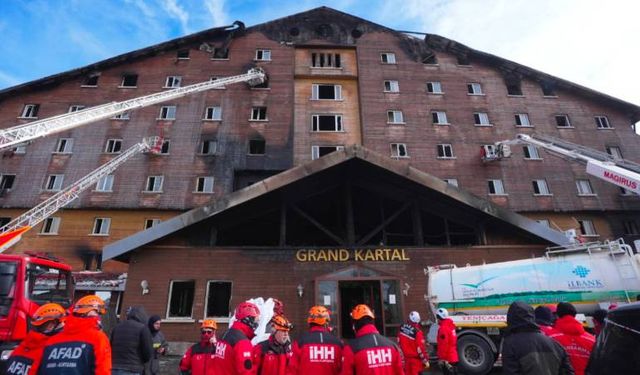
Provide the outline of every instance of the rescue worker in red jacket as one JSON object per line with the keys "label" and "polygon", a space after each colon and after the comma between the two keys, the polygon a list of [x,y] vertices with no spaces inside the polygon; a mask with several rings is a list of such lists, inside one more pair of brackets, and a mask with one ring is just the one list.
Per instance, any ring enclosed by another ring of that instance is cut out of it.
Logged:
{"label": "rescue worker in red jacket", "polygon": [[38,308],[35,312],[31,319],[32,330],[27,335],[17,348],[13,351],[6,364],[7,375],[36,375],[45,345],[49,338],[58,333],[63,329],[66,312],[63,307],[58,304],[52,303],[48,303]]}
{"label": "rescue worker in red jacket", "polygon": [[327,375],[336,375],[340,373],[342,362],[343,342],[329,331],[330,311],[323,306],[318,305],[310,308],[307,320],[309,327],[309,331],[302,334],[293,343],[292,351],[293,355],[290,368],[292,375],[304,375],[308,374]]}
{"label": "rescue worker in red jacket", "polygon": [[429,362],[423,333],[420,326],[420,314],[416,311],[412,311],[409,315],[407,322],[400,327],[398,338],[400,348],[404,356],[405,362],[405,375],[417,375],[422,371],[429,368]]}
{"label": "rescue worker in red jacket", "polygon": [[254,330],[258,327],[260,315],[259,308],[254,304],[250,302],[242,302],[235,309],[235,321],[232,325],[217,342],[214,360],[214,372],[218,375],[251,375],[255,374],[255,368],[252,361],[252,345],[250,340],[255,336]]}
{"label": "rescue worker in red jacket", "polygon": [[179,365],[182,375],[211,375],[215,374],[213,365],[215,351],[217,324],[213,319],[205,319],[202,323],[200,328],[201,334],[199,342],[191,346],[183,356]]}
{"label": "rescue worker in red jacket", "polygon": [[438,363],[444,375],[453,374],[457,374],[456,366],[458,361],[457,342],[456,328],[454,323],[449,317],[448,311],[444,308],[439,308],[436,312],[439,326],[437,334],[437,347]]}
{"label": "rescue worker in red jacket", "polygon": [[72,315],[67,317],[63,331],[49,339],[44,349],[41,363],[38,371],[38,375],[111,375],[111,349],[108,337],[101,329],[100,316],[106,313],[104,301],[96,295],[88,295],[79,299],[72,308]]}
{"label": "rescue worker in red jacket", "polygon": [[361,304],[354,307],[351,313],[351,317],[356,337],[345,345],[343,352],[343,365],[341,374],[346,375],[403,375],[402,355],[396,343],[381,335],[379,333],[374,324],[375,315],[367,305]]}
{"label": "rescue worker in red jacket", "polygon": [[284,315],[275,315],[270,322],[272,329],[272,333],[268,339],[257,344],[253,349],[253,360],[257,375],[282,375],[289,374],[289,366],[292,355],[289,332],[292,328],[292,324],[287,319]]}
{"label": "rescue worker in red jacket", "polygon": [[557,306],[557,313],[558,317],[554,326],[555,332],[549,336],[558,342],[566,351],[576,375],[583,375],[587,366],[591,352],[595,343],[595,337],[585,331],[582,325],[575,317],[577,312],[575,308],[572,304],[565,302],[560,302]]}

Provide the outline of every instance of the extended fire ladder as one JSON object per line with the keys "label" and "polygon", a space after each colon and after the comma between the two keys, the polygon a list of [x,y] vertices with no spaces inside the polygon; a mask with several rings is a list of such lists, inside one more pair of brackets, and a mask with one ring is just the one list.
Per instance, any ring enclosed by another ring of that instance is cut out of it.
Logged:
{"label": "extended fire ladder", "polygon": [[640,164],[624,159],[618,158],[606,153],[550,136],[518,134],[515,139],[497,142],[493,145],[483,146],[482,153],[484,161],[494,161],[511,156],[510,145],[519,144],[527,144],[539,147],[554,154],[579,162],[586,163],[586,172],[596,177],[640,195]]}
{"label": "extended fire ladder", "polygon": [[212,80],[148,95],[119,102],[114,102],[52,117],[5,129],[0,131],[0,150],[24,143],[34,139],[78,127],[89,123],[108,118],[139,108],[145,107],[192,94],[239,82],[246,82],[252,86],[258,85],[266,81],[266,75],[261,68],[252,68],[245,74]]}

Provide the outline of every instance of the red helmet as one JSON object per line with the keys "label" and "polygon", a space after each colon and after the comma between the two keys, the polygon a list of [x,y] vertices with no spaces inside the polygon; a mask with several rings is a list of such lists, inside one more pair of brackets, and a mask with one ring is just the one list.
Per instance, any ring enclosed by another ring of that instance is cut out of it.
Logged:
{"label": "red helmet", "polygon": [[260,311],[256,304],[246,301],[239,304],[236,308],[235,313],[235,317],[237,320],[246,324],[250,327],[255,330],[257,328],[260,315]]}

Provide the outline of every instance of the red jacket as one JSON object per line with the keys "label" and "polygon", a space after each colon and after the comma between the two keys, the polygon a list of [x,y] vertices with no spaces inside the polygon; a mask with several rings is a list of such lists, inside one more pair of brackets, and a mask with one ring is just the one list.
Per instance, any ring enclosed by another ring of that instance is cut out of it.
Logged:
{"label": "red jacket", "polygon": [[256,369],[256,374],[261,375],[283,375],[288,374],[289,365],[292,354],[291,348],[289,342],[285,345],[281,345],[277,343],[272,334],[268,339],[257,344],[253,349],[253,362]]}
{"label": "red jacket", "polygon": [[214,359],[214,370],[217,375],[255,375],[255,370],[252,360],[252,345],[250,340],[254,335],[253,330],[244,323],[236,321],[228,331],[220,338],[216,344]]}
{"label": "red jacket", "polygon": [[342,375],[404,375],[401,354],[396,344],[379,333],[373,324],[367,324],[356,332],[356,338],[349,341],[348,345],[345,345],[343,352],[343,358]]}
{"label": "red jacket", "polygon": [[424,335],[419,324],[411,322],[407,322],[401,326],[398,335],[399,346],[402,351],[405,358],[418,358],[423,361],[429,360],[424,339]]}
{"label": "red jacket", "polygon": [[569,314],[557,319],[554,326],[555,332],[550,337],[560,343],[564,348],[568,355],[576,375],[584,375],[592,349],[595,343],[595,337],[585,331],[581,323]]}
{"label": "red jacket", "polygon": [[206,341],[195,344],[189,348],[182,358],[179,365],[181,371],[186,372],[190,371],[192,375],[214,375],[214,365],[215,345]]}
{"label": "red jacket", "polygon": [[437,336],[437,355],[440,360],[444,360],[453,364],[458,362],[457,342],[457,338],[455,325],[451,319],[447,318],[440,321]]}
{"label": "red jacket", "polygon": [[302,334],[298,339],[293,342],[292,349],[293,354],[290,366],[290,373],[294,375],[305,375],[309,374],[320,375],[336,375],[340,373],[342,362],[343,344],[341,340],[329,332],[327,328],[319,326],[312,326],[309,331]]}
{"label": "red jacket", "polygon": [[27,335],[17,348],[13,351],[6,364],[6,374],[11,375],[36,375],[41,359],[43,350],[46,342],[51,337],[32,330]]}
{"label": "red jacket", "polygon": [[67,318],[63,331],[49,339],[44,349],[38,375],[59,375],[63,369],[65,375],[111,375],[111,349],[108,337],[100,328],[98,317],[77,317],[72,315]]}
{"label": "red jacket", "polygon": [[538,325],[540,329],[545,335],[550,337],[552,334],[556,333],[556,331],[553,326],[550,326],[539,324]]}

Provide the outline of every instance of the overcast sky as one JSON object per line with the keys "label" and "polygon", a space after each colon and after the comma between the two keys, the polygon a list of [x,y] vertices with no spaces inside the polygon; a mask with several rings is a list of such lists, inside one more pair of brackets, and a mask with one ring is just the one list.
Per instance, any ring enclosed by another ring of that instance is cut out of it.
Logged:
{"label": "overcast sky", "polygon": [[216,26],[228,25],[237,19],[250,26],[325,5],[395,29],[434,33],[460,42],[472,48],[491,53],[630,102],[640,105],[639,76],[640,0],[400,0],[348,0],[319,2],[302,0],[257,1],[249,0],[0,0],[0,56],[0,89],[86,65],[117,55]]}

